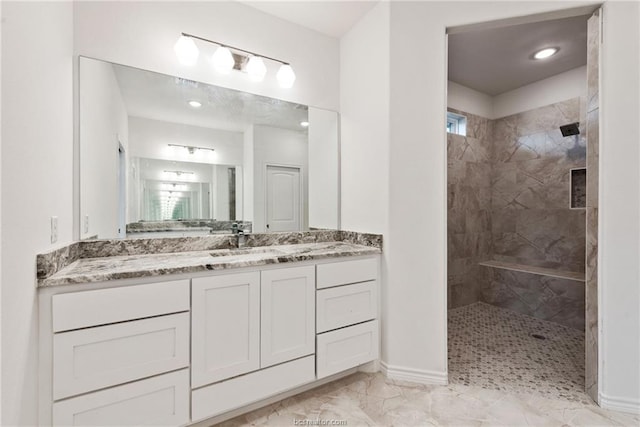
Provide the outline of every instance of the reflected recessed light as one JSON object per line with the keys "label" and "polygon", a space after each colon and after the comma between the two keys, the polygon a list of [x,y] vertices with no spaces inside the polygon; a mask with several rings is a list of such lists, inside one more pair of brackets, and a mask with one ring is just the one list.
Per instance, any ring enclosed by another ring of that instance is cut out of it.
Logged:
{"label": "reflected recessed light", "polygon": [[199,108],[203,105],[200,102],[195,100],[190,100],[192,101],[188,101],[188,103],[191,107],[195,108]]}
{"label": "reflected recessed light", "polygon": [[536,59],[544,59],[549,57],[557,53],[559,49],[555,48],[545,48],[535,53],[533,57]]}
{"label": "reflected recessed light", "polygon": [[304,127],[308,127],[309,126],[309,122],[307,121],[302,121],[301,123],[300,121],[300,126]]}

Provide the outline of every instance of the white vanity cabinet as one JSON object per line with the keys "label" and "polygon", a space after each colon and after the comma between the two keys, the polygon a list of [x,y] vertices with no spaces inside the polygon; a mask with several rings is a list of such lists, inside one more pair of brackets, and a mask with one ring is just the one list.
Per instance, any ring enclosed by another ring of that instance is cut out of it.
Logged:
{"label": "white vanity cabinet", "polygon": [[89,291],[85,283],[40,289],[40,425],[184,425],[209,419],[216,422],[283,393],[289,395],[314,386],[316,380],[329,381],[379,357],[378,293],[379,261],[376,255],[355,258],[309,261],[292,264],[254,267],[178,276],[181,280],[133,279],[93,284]]}
{"label": "white vanity cabinet", "polygon": [[318,380],[356,366],[375,360],[379,357],[378,288],[378,261],[375,257],[356,260],[351,260],[317,265],[317,329],[316,372]]}
{"label": "white vanity cabinet", "polygon": [[192,388],[192,415],[193,421],[214,416],[314,380],[315,376],[314,358],[315,348],[315,265],[298,267],[287,267],[240,274],[230,274],[192,279]]}
{"label": "white vanity cabinet", "polygon": [[41,361],[40,398],[50,403],[41,409],[41,424],[66,425],[177,425],[189,422],[189,357],[190,323],[189,280],[174,281],[54,294],[41,293]]}

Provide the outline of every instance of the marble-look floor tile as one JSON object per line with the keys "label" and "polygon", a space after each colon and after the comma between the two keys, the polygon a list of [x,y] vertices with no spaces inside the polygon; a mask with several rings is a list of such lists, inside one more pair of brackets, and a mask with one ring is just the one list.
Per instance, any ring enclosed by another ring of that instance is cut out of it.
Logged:
{"label": "marble-look floor tile", "polygon": [[[489,390],[481,387],[450,384],[446,386],[426,385],[388,379],[381,374],[358,373],[219,424],[225,427],[246,426],[292,426],[308,419],[310,425],[387,426],[586,426],[590,425],[607,426],[632,426],[640,423],[640,416],[614,412],[602,409],[589,401],[573,402],[563,399],[550,399],[540,395],[516,393],[500,390]],[[339,423],[329,425],[332,420]]]}

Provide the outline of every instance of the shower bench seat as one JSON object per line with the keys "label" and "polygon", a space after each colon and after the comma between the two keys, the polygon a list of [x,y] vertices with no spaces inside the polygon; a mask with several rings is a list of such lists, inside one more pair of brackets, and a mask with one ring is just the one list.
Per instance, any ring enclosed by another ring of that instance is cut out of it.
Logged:
{"label": "shower bench seat", "polygon": [[501,269],[527,273],[564,279],[581,282],[585,281],[585,272],[575,272],[556,269],[507,262],[490,260],[481,262],[480,261],[479,265]]}

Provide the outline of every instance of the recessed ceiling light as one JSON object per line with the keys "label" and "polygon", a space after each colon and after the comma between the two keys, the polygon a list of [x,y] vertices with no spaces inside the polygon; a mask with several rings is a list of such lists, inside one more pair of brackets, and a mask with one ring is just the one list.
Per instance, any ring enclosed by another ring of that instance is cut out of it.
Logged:
{"label": "recessed ceiling light", "polygon": [[535,53],[534,56],[535,59],[544,59],[549,57],[557,53],[559,49],[555,48],[545,48]]}
{"label": "recessed ceiling light", "polygon": [[309,126],[309,122],[307,121],[302,121],[301,123],[300,121],[300,126],[304,127],[308,127]]}
{"label": "recessed ceiling light", "polygon": [[203,105],[200,102],[195,100],[190,100],[192,101],[188,101],[188,103],[191,107],[195,108],[199,108]]}

